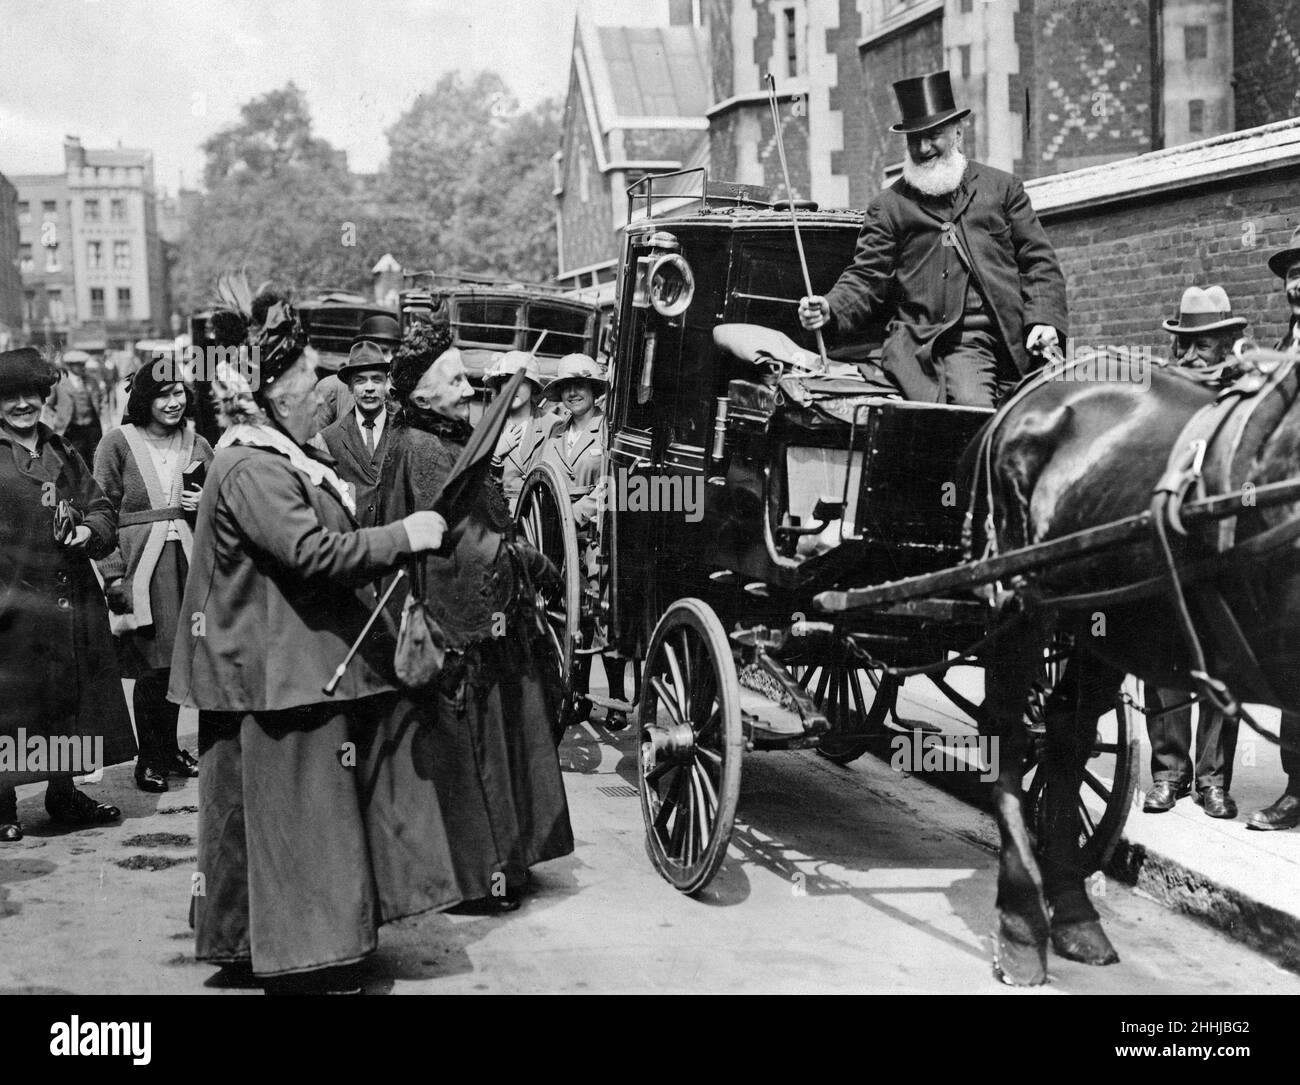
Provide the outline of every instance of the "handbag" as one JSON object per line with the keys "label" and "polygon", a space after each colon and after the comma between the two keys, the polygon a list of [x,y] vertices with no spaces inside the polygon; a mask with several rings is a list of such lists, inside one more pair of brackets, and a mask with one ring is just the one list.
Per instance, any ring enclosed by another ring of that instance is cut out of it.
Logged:
{"label": "handbag", "polygon": [[417,557],[408,567],[409,590],[403,607],[394,656],[394,669],[397,680],[405,689],[417,691],[426,689],[436,681],[442,672],[447,653],[447,637],[424,602],[424,561]]}

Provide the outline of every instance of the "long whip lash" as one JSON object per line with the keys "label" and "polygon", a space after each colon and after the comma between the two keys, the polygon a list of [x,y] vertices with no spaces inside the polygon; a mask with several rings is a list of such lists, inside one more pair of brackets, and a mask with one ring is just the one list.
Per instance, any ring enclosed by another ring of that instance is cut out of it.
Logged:
{"label": "long whip lash", "polygon": [[[806,296],[812,296],[813,292],[797,216],[783,141],[782,128],[774,76],[769,72],[766,77],[768,85],[768,98],[774,126],[775,140],[787,194],[791,204],[791,214],[796,246],[804,281]],[[829,369],[829,363],[821,329],[817,327],[814,331],[824,371]]]}

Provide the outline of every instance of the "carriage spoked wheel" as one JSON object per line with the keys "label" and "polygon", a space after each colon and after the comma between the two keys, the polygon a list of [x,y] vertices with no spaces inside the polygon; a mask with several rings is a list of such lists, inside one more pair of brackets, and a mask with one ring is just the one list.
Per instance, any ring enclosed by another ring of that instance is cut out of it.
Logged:
{"label": "carriage spoked wheel", "polygon": [[639,733],[638,786],[650,857],[659,873],[678,890],[691,895],[706,886],[723,862],[730,839],[739,792],[743,746],[739,686],[729,638],[712,609],[701,600],[690,598],[673,602],[655,627],[645,662],[637,720]]}
{"label": "carriage spoked wheel", "polygon": [[543,610],[563,696],[559,716],[555,723],[556,745],[575,718],[577,697],[582,691],[575,691],[575,652],[578,645],[582,591],[582,572],[575,527],[567,486],[555,466],[542,462],[530,472],[523,485],[516,508],[515,519],[518,535],[553,562],[563,583],[560,591],[544,598],[539,592],[539,605]]}
{"label": "carriage spoked wheel", "polygon": [[871,746],[873,738],[883,733],[884,718],[889,708],[892,691],[888,688],[881,697],[882,683],[893,682],[878,671],[864,666],[845,649],[835,651],[830,659],[787,657],[784,661],[791,673],[828,719],[831,729],[822,736],[816,749],[818,754],[838,765],[846,765],[862,756]]}
{"label": "carriage spoked wheel", "polygon": [[[1133,726],[1133,720],[1122,691],[1115,697],[1113,735],[1106,716],[1101,719],[1085,768],[1076,800],[1080,822],[1078,865],[1085,876],[1104,868],[1120,838],[1136,790],[1139,741]],[[1049,694],[1062,675],[1069,652],[1069,645],[1056,639],[1046,654],[1045,675],[1032,693],[1026,716],[1032,736],[1024,767],[1024,818],[1042,842],[1046,829],[1046,776],[1040,769],[1045,745],[1045,708]]]}

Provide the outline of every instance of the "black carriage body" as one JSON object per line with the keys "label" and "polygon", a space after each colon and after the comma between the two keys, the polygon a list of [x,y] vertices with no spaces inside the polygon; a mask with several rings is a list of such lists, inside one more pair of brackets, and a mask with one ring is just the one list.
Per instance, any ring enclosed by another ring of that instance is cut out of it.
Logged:
{"label": "black carriage body", "polygon": [[[687,595],[709,599],[726,624],[789,626],[793,613],[816,617],[811,597],[832,586],[869,584],[959,563],[964,499],[956,474],[957,459],[989,412],[874,398],[846,421],[785,401],[755,366],[714,345],[713,328],[722,323],[754,324],[777,330],[816,353],[816,338],[797,323],[797,301],[805,292],[788,211],[730,208],[634,224],[627,229],[619,276],[606,466],[612,489],[603,536],[612,631],[622,650],[635,655],[668,602]],[[801,233],[814,293],[826,293],[851,260],[862,218],[852,212],[800,212]],[[665,230],[692,271],[695,292],[687,310],[673,318],[638,302],[637,263],[661,250]],[[938,644],[918,635],[917,618],[858,613],[850,620],[908,648],[895,658],[931,658]],[[835,543],[827,552],[805,557],[798,550],[799,531],[813,523],[820,498],[846,506]],[[839,346],[834,357],[862,361],[875,353],[870,341]],[[727,398],[727,420],[717,426],[718,399]]]}

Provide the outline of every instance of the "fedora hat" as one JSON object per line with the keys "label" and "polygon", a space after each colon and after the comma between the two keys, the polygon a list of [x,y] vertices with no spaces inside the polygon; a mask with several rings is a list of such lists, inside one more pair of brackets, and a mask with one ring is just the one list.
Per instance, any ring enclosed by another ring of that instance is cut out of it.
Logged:
{"label": "fedora hat", "polygon": [[1221,286],[1215,285],[1203,289],[1195,286],[1187,287],[1182,296],[1176,320],[1165,320],[1162,324],[1164,330],[1176,334],[1195,334],[1235,328],[1240,329],[1246,326],[1246,319],[1232,316],[1230,301],[1226,292]]}
{"label": "fedora hat", "polygon": [[369,340],[358,340],[352,346],[346,361],[337,371],[338,378],[346,384],[349,382],[351,374],[363,370],[381,370],[386,373],[391,369],[391,363],[385,357],[377,345]]}
{"label": "fedora hat", "polygon": [[1285,279],[1289,267],[1300,260],[1300,226],[1297,226],[1291,235],[1290,246],[1275,253],[1268,261],[1268,266],[1273,273]]}
{"label": "fedora hat", "polygon": [[596,390],[596,394],[600,394],[608,384],[604,371],[591,357],[580,353],[573,353],[563,357],[559,360],[557,375],[546,388],[544,393],[547,398],[557,400],[567,385],[578,380],[585,380],[602,387]]}
{"label": "fedora hat", "polygon": [[398,320],[386,314],[376,314],[368,317],[362,322],[353,341],[354,345],[362,340],[395,348],[401,343],[401,332]]}
{"label": "fedora hat", "polygon": [[517,371],[522,368],[525,373],[525,379],[532,382],[540,390],[542,386],[540,368],[535,357],[529,352],[513,350],[502,354],[485,373],[484,380],[489,383],[505,382]]}
{"label": "fedora hat", "polygon": [[40,352],[31,346],[0,352],[0,395],[15,395],[32,391],[39,392],[43,397],[60,378],[57,369],[45,361]]}
{"label": "fedora hat", "polygon": [[953,96],[949,72],[945,70],[898,81],[893,84],[902,119],[889,130],[903,134],[920,133],[963,118],[970,114],[971,109],[957,109]]}

